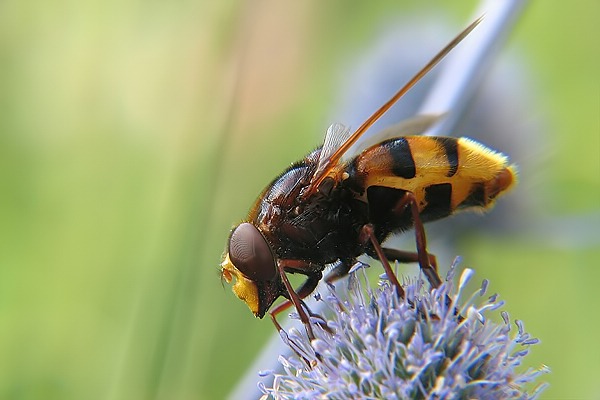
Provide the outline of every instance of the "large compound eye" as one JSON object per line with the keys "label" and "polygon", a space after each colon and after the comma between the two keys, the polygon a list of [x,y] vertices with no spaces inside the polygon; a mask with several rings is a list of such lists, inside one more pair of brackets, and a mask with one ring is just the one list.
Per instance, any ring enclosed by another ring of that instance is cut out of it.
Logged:
{"label": "large compound eye", "polygon": [[238,270],[248,278],[254,281],[266,281],[272,279],[276,273],[275,261],[269,245],[264,237],[255,226],[249,223],[241,223],[232,233],[229,240],[229,258]]}

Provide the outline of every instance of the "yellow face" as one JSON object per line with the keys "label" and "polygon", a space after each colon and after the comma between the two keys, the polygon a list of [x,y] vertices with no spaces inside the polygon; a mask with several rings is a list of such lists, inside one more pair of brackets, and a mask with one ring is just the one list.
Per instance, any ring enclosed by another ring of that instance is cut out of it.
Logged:
{"label": "yellow face", "polygon": [[259,302],[258,287],[254,282],[243,275],[233,264],[230,259],[229,254],[226,254],[221,266],[221,275],[226,282],[230,284],[235,277],[235,282],[232,287],[232,291],[236,294],[237,297],[245,302],[255,316],[258,316],[259,306]]}
{"label": "yellow face", "polygon": [[221,277],[229,283],[235,279],[232,289],[236,296],[245,302],[256,317],[262,318],[276,299],[280,296],[285,294],[285,289],[277,272],[277,261],[269,243],[260,230],[250,222],[243,222],[233,229],[230,236],[225,257],[221,265]]}

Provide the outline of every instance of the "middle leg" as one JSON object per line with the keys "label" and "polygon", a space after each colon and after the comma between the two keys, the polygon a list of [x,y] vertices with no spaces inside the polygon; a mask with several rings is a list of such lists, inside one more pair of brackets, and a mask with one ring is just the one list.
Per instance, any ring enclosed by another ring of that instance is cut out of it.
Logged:
{"label": "middle leg", "polygon": [[373,247],[378,259],[380,260],[388,278],[393,285],[395,286],[399,296],[404,298],[405,294],[404,290],[398,280],[390,265],[390,264],[386,255],[375,235],[374,226],[371,224],[367,224],[362,227],[361,232],[360,239],[365,245],[369,240]]}

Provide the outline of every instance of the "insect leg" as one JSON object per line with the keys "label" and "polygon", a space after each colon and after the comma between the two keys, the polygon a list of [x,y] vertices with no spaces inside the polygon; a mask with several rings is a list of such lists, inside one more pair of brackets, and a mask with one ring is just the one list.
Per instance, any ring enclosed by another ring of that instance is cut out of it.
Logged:
{"label": "insect leg", "polygon": [[[402,263],[408,263],[419,262],[418,253],[416,252],[406,251],[389,248],[382,248],[384,253],[389,260],[396,261]],[[436,255],[428,253],[429,263],[436,272],[438,271]]]}
{"label": "insect leg", "polygon": [[340,260],[339,264],[338,264],[331,270],[329,272],[324,279],[327,284],[331,284],[340,279],[348,275],[348,273],[354,264],[355,260],[349,259],[351,260]]}
{"label": "insect leg", "polygon": [[362,227],[361,232],[361,241],[365,243],[370,240],[377,255],[382,264],[387,276],[391,283],[395,286],[400,297],[404,298],[404,291],[396,276],[393,271],[385,254],[379,242],[375,236],[373,224],[367,224]]}
{"label": "insect leg", "polygon": [[[309,275],[306,281],[295,291],[299,298],[299,299],[303,299],[313,292],[321,278],[322,274],[318,273],[319,274]],[[285,299],[282,303],[278,305],[269,312],[272,319],[278,330],[282,330],[280,324],[276,320],[276,316],[290,307],[293,303],[290,299]]]}
{"label": "insect leg", "polygon": [[283,282],[289,294],[289,298],[269,312],[269,313],[274,324],[279,332],[283,329],[276,319],[276,316],[288,308],[293,304],[298,312],[301,321],[305,327],[310,340],[314,339],[315,337],[309,322],[309,318],[303,306],[302,298],[304,298],[314,291],[322,276],[320,272],[308,275],[307,279],[298,290],[298,292],[295,291],[291,285],[284,270],[283,263],[278,261],[278,268]]}
{"label": "insect leg", "polygon": [[417,254],[417,258],[421,269],[427,278],[431,286],[435,288],[439,287],[441,284],[441,280],[437,272],[437,267],[434,263],[434,266],[430,265],[430,257],[427,251],[425,230],[420,217],[418,206],[415,196],[412,192],[406,192],[402,198],[395,207],[398,212],[405,208],[405,207],[410,205],[416,238]]}

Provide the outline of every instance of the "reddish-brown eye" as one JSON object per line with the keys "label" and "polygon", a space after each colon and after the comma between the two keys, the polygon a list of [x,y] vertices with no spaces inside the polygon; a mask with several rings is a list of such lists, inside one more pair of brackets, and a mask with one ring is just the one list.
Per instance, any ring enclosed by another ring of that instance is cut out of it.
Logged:
{"label": "reddish-brown eye", "polygon": [[249,223],[243,223],[234,229],[230,237],[229,244],[229,256],[231,261],[240,272],[253,281],[264,281],[271,280],[276,274],[275,259],[269,245],[264,237],[256,227]]}

